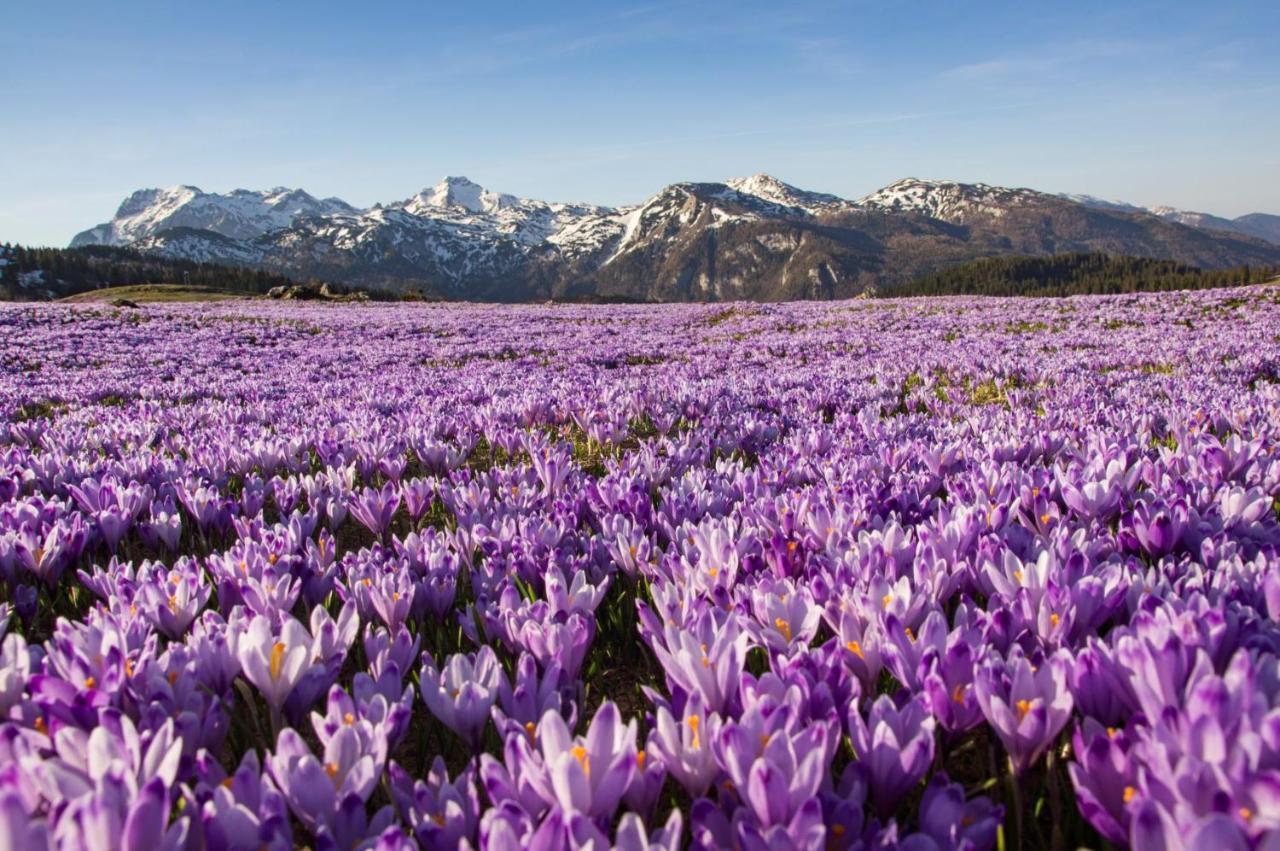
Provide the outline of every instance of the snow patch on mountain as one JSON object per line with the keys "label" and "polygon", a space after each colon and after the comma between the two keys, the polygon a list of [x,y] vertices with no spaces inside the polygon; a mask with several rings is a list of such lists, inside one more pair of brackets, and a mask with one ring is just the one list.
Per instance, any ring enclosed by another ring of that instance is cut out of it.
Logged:
{"label": "snow patch on mountain", "polygon": [[761,173],[742,178],[731,178],[724,184],[739,193],[759,198],[780,206],[801,210],[810,215],[847,210],[855,206],[852,202],[834,195],[798,189],[770,175]]}
{"label": "snow patch on mountain", "polygon": [[112,221],[94,227],[77,235],[71,242],[72,247],[92,244],[127,245],[173,228],[188,228],[209,231],[232,239],[251,240],[271,231],[287,227],[302,217],[331,215],[352,212],[354,208],[337,198],[317,199],[304,191],[279,187],[265,191],[235,190],[226,194],[206,193],[193,186],[182,185],[165,189],[146,189],[133,193],[121,205]]}

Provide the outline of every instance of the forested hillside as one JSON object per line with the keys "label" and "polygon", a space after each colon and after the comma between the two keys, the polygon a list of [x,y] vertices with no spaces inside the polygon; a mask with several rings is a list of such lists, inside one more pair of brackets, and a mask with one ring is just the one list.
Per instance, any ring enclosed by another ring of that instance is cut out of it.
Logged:
{"label": "forested hillside", "polygon": [[983,259],[922,276],[882,294],[896,296],[917,296],[966,294],[994,296],[1058,296],[1217,288],[1262,283],[1280,274],[1276,267],[1246,266],[1220,270],[1205,270],[1178,262],[1139,257],[1116,256],[1093,252],[1060,254],[1047,257],[996,257]]}

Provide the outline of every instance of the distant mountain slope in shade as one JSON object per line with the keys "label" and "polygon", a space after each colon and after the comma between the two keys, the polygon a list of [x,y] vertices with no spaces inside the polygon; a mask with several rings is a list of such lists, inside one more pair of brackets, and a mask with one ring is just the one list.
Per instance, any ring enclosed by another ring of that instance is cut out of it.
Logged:
{"label": "distant mountain slope in shade", "polygon": [[1253,213],[1230,219],[1206,213],[1183,210],[1166,206],[1145,208],[1122,202],[1110,201],[1085,195],[1063,195],[1059,197],[1097,208],[1136,213],[1149,213],[1171,221],[1203,229],[1228,232],[1258,238],[1280,246],[1280,215]]}
{"label": "distant mountain slope in shade", "polygon": [[338,199],[318,199],[300,190],[236,191],[222,195],[186,186],[138,191],[125,200],[113,220],[76,235],[71,245],[117,245],[168,258],[231,264],[397,292],[420,292],[447,298],[506,301],[545,298],[688,300],[834,298],[887,291],[919,276],[982,257],[1097,252],[1171,260],[1205,268],[1280,264],[1280,217],[1260,213],[1233,220],[1161,208],[1152,210],[1081,196],[1059,196],[1028,189],[911,178],[895,182],[856,201],[797,188],[766,174],[713,183],[673,183],[639,205],[623,208],[544,202],[491,191],[463,177],[450,177],[401,201],[360,210]]}

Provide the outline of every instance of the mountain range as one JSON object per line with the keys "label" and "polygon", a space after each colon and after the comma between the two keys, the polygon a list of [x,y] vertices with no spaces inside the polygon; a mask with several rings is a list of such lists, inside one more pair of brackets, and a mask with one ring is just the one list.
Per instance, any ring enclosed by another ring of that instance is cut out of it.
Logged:
{"label": "mountain range", "polygon": [[141,190],[126,198],[112,220],[75,235],[70,246],[116,245],[171,258],[257,267],[297,278],[314,277],[362,287],[456,299],[512,301],[552,298],[610,298],[644,300],[825,299],[888,291],[921,275],[981,257],[1091,251],[1174,260],[1209,269],[1243,265],[1280,265],[1280,215],[1255,214],[1234,219],[1013,188],[920,179],[903,179],[857,200],[803,190],[762,174],[718,183],[673,183],[639,205],[617,208],[585,204],[549,203],[491,191],[463,177],[450,177],[402,201],[360,209],[335,198],[319,199],[297,188],[208,194],[192,186]]}

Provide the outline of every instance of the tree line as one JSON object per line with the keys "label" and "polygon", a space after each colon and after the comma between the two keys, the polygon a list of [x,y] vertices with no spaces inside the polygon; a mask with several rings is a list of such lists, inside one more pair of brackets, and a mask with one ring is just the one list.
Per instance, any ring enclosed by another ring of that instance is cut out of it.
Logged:
{"label": "tree line", "polygon": [[[72,248],[30,247],[4,243],[0,249],[0,300],[38,300],[46,297],[46,292],[59,297],[110,287],[144,284],[174,284],[213,288],[249,294],[261,294],[276,286],[285,286],[299,282],[284,275],[259,269],[160,257],[121,247],[91,246]],[[41,271],[38,282],[30,273]]]}
{"label": "tree line", "polygon": [[1062,254],[1043,257],[992,257],[924,275],[880,294],[886,296],[975,295],[1057,297],[1075,295],[1124,293],[1231,287],[1262,283],[1275,278],[1280,270],[1274,267],[1243,266],[1218,270],[1206,270],[1175,261],[1092,252]]}

